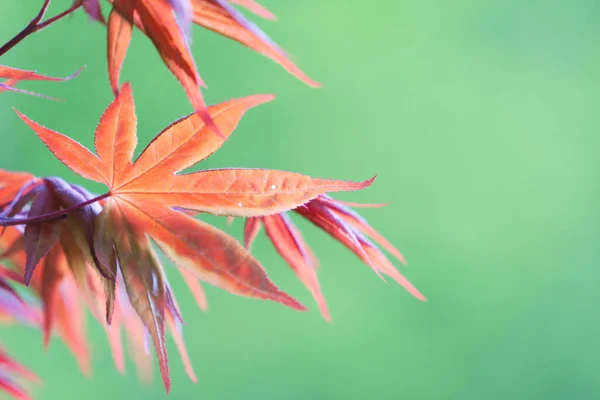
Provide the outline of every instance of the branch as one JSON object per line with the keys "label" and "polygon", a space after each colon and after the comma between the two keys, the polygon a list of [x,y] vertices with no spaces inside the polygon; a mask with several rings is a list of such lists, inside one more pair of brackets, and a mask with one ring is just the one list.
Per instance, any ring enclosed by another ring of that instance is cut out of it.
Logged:
{"label": "branch", "polygon": [[39,12],[24,29],[6,43],[0,48],[0,56],[3,55],[23,40],[30,35],[43,29],[74,11],[82,6],[82,2],[74,3],[71,7],[55,16],[43,22],[40,21],[43,19],[50,4],[51,0],[45,0]]}
{"label": "branch", "polygon": [[110,191],[104,194],[75,205],[75,206],[30,218],[19,218],[7,217],[3,215],[0,215],[0,227],[14,226],[18,225],[39,224],[54,221],[63,218],[76,211],[89,205],[107,198],[111,196]]}

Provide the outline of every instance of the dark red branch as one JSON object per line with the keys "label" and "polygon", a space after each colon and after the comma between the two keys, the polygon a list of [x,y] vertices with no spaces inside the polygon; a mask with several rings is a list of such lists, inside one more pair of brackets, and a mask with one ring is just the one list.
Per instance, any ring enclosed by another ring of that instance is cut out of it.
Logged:
{"label": "dark red branch", "polygon": [[82,208],[109,197],[111,194],[109,192],[88,200],[71,207],[50,213],[30,218],[12,218],[0,217],[0,226],[4,227],[9,226],[33,224],[36,224],[54,221],[64,217]]}
{"label": "dark red branch", "polygon": [[43,19],[50,4],[51,0],[45,0],[39,12],[24,29],[6,43],[0,48],[0,56],[3,55],[23,40],[30,35],[43,29],[79,8],[82,4],[75,4],[66,10],[55,16],[43,22],[40,21]]}

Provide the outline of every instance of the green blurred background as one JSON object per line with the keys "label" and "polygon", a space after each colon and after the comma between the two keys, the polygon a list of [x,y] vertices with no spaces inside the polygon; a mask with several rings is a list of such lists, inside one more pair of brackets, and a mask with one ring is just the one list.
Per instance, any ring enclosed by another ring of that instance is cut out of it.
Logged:
{"label": "green blurred background", "polygon": [[[365,209],[362,214],[405,253],[411,265],[400,268],[429,298],[419,303],[393,282],[386,284],[342,246],[307,224],[301,224],[321,261],[320,278],[333,315],[333,324],[326,323],[294,275],[262,236],[254,250],[277,284],[310,307],[309,313],[294,312],[275,304],[236,297],[208,286],[209,312],[201,313],[175,273],[171,276],[188,324],[184,333],[200,382],[196,386],[187,379],[172,341],[170,345],[173,383],[170,399],[485,399],[588,399],[600,397],[600,337],[598,253],[600,212],[598,95],[600,87],[600,7],[596,1],[454,1],[262,0],[279,18],[278,22],[259,21],[261,27],[291,53],[308,75],[324,83],[322,90],[309,89],[270,61],[231,41],[195,27],[193,49],[202,76],[211,88],[205,92],[209,104],[255,93],[276,93],[277,100],[250,112],[222,150],[201,165],[201,169],[232,166],[277,168],[342,179],[365,179],[378,173],[377,183],[364,192],[338,196],[350,201],[391,202],[385,209]],[[66,134],[89,146],[98,117],[111,99],[105,60],[105,30],[80,13],[27,40],[3,57],[0,63],[62,77],[87,64],[79,78],[66,83],[23,83],[21,87],[66,99],[64,104],[6,92],[0,98],[3,134],[0,146],[1,167],[84,182],[55,159],[13,113],[13,106],[43,124]],[[89,318],[93,357],[93,376],[83,377],[61,341],[55,338],[48,351],[42,350],[40,332],[25,328],[2,328],[1,341],[44,379],[44,386],[34,389],[38,399],[165,399],[157,372],[151,385],[138,384],[131,362],[125,377],[116,372],[102,328]],[[148,39],[136,34],[122,76],[132,82],[137,102],[140,144],[144,145],[163,127],[191,110],[181,88],[162,64]],[[26,24],[43,1],[4,1],[1,18],[0,41],[6,41]],[[222,218],[209,220],[241,238],[242,220],[227,228]],[[70,0],[53,1],[52,15],[70,5]],[[88,188],[100,192],[101,186],[86,182]]]}

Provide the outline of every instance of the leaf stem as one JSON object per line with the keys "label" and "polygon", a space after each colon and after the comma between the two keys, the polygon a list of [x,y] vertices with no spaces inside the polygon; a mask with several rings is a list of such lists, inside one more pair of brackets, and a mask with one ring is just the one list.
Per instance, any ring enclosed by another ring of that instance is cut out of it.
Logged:
{"label": "leaf stem", "polygon": [[3,45],[0,49],[0,56],[3,55],[30,35],[43,29],[67,15],[71,13],[83,5],[80,3],[76,3],[64,11],[53,17],[43,22],[40,22],[44,17],[52,0],[45,0],[39,12],[30,22],[26,27],[15,36]]}
{"label": "leaf stem", "polygon": [[56,220],[66,216],[82,208],[111,196],[111,192],[107,192],[107,193],[85,201],[68,208],[30,218],[12,218],[0,217],[0,226],[9,226],[44,223]]}

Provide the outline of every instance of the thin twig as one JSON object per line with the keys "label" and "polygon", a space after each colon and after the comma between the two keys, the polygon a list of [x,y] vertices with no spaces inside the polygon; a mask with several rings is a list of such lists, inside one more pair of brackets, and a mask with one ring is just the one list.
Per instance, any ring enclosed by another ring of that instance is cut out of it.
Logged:
{"label": "thin twig", "polygon": [[112,193],[108,192],[107,193],[85,201],[74,206],[68,208],[29,218],[12,218],[0,217],[0,226],[4,227],[9,226],[32,224],[36,224],[54,221],[64,217],[82,208],[109,197]]}
{"label": "thin twig", "polygon": [[67,15],[71,13],[83,5],[80,3],[76,3],[66,10],[51,18],[43,22],[41,22],[45,15],[52,0],[45,0],[39,12],[30,22],[26,27],[15,36],[3,45],[0,49],[0,56],[3,55],[23,40],[30,35],[43,29]]}

